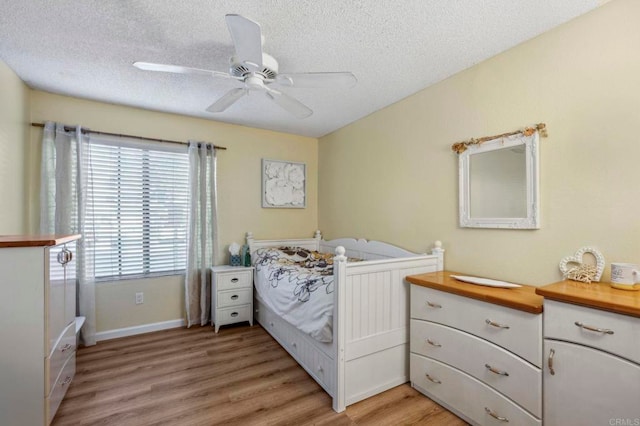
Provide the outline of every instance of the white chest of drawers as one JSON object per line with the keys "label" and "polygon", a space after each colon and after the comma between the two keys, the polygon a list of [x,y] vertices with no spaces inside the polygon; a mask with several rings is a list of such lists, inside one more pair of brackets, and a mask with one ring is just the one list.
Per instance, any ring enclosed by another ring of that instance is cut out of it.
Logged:
{"label": "white chest of drawers", "polygon": [[411,284],[411,300],[410,375],[412,386],[472,424],[497,424],[540,425],[542,416],[542,314],[542,298],[535,295],[535,288],[500,289],[477,286],[456,281],[450,277],[450,273],[446,271],[406,277]]}
{"label": "white chest of drawers", "polygon": [[75,242],[80,236],[60,237],[56,236],[36,237],[0,237],[0,339],[4,348],[0,356],[0,424],[4,426],[23,425],[48,425],[53,418],[75,374],[75,317],[76,309]]}
{"label": "white chest of drawers", "polygon": [[219,330],[220,326],[230,324],[247,321],[253,326],[253,267],[234,267],[226,266],[216,266],[211,268],[212,276],[211,321],[215,328],[216,334]]}
{"label": "white chest of drawers", "polygon": [[562,282],[539,288],[538,293],[545,295],[544,344],[545,363],[544,368],[544,422],[548,426],[574,424],[614,424],[625,425],[640,424],[640,327],[640,293],[614,289],[602,283],[585,284],[570,282]]}

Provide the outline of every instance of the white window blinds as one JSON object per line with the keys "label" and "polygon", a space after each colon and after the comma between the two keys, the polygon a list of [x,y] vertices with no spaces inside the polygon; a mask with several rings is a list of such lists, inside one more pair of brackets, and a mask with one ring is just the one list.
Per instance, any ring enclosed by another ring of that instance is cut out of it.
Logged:
{"label": "white window blinds", "polygon": [[186,262],[186,246],[188,211],[188,158],[186,147],[177,147],[154,143],[143,143],[124,138],[92,137],[89,147],[88,201],[86,225],[95,232],[95,277],[103,280],[175,273],[184,270]]}

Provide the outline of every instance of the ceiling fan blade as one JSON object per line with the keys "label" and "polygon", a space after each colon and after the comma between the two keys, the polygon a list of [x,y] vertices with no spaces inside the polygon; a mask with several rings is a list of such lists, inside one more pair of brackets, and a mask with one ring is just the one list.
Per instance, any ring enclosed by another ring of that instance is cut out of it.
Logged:
{"label": "ceiling fan blade", "polygon": [[217,113],[225,111],[229,107],[239,99],[247,94],[247,89],[243,88],[235,88],[229,91],[206,109],[206,111],[213,113]]}
{"label": "ceiling fan blade", "polygon": [[311,73],[279,74],[276,79],[276,82],[284,86],[302,88],[349,88],[355,86],[357,79],[353,73],[349,72],[313,72]]}
{"label": "ceiling fan blade", "polygon": [[305,118],[310,116],[313,112],[311,109],[297,100],[281,92],[265,87],[265,95],[274,102],[282,108],[299,118]]}
{"label": "ceiling fan blade", "polygon": [[205,75],[222,78],[236,78],[229,74],[221,72],[188,67],[173,65],[142,62],[136,62],[132,65],[141,70],[162,72],[182,74],[188,74]]}
{"label": "ceiling fan blade", "polygon": [[261,28],[259,24],[242,16],[235,14],[227,14],[225,17],[235,48],[237,61],[248,64],[262,69],[262,39]]}

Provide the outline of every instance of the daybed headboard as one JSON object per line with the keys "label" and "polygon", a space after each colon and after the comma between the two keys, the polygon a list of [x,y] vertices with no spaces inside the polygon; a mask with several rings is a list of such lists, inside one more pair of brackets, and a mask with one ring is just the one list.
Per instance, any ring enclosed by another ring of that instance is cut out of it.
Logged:
{"label": "daybed headboard", "polygon": [[345,247],[346,252],[346,256],[367,260],[373,260],[382,259],[420,256],[425,254],[415,253],[390,244],[378,241],[369,241],[364,239],[343,238],[327,241],[320,241],[320,251],[327,253],[335,253],[335,249],[339,246]]}
{"label": "daybed headboard", "polygon": [[[291,246],[302,247],[311,250],[316,250],[321,252],[334,254],[337,247],[340,246],[344,247],[346,251],[346,256],[369,260],[424,256],[424,253],[415,253],[384,242],[376,241],[370,241],[363,239],[344,238],[327,241],[322,240],[321,231],[316,231],[313,238],[305,239],[290,239],[254,240],[252,232],[247,232],[247,244],[249,245],[252,257],[258,248],[271,247]],[[442,252],[441,242],[436,242],[433,254]]]}
{"label": "daybed headboard", "polygon": [[252,232],[247,232],[246,238],[251,254],[253,260],[255,251],[260,248],[271,247],[280,247],[285,246],[290,247],[292,246],[305,248],[309,250],[313,250],[320,251],[320,242],[322,238],[320,231],[316,230],[313,238],[301,239],[282,239],[260,240],[254,240]]}

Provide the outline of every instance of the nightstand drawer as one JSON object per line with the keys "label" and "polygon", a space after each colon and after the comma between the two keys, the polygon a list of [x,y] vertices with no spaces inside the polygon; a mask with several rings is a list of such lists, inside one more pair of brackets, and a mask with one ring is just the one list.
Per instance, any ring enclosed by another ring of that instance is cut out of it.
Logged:
{"label": "nightstand drawer", "polygon": [[251,289],[243,288],[245,289],[239,289],[227,291],[220,291],[215,295],[216,299],[216,306],[220,308],[247,304],[251,303],[252,295]]}
{"label": "nightstand drawer", "polygon": [[216,282],[216,288],[218,291],[225,290],[230,290],[232,289],[252,287],[252,270],[248,270],[246,271],[235,271],[224,273],[217,273],[215,278]]}
{"label": "nightstand drawer", "polygon": [[252,313],[251,305],[242,305],[244,306],[239,306],[221,309],[218,310],[218,317],[219,325],[223,325],[246,321],[250,321]]}

